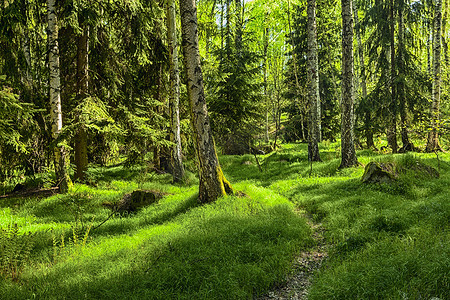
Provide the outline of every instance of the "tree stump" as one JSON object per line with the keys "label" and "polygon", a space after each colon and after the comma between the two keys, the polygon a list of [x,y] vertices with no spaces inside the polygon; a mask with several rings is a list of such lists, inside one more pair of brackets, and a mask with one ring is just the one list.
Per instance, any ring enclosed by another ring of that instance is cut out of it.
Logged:
{"label": "tree stump", "polygon": [[125,194],[119,202],[115,203],[103,203],[103,206],[111,208],[112,210],[122,214],[123,213],[128,213],[135,212],[146,206],[148,206],[156,202],[168,194],[157,191],[145,190],[136,190],[131,193]]}
{"label": "tree stump", "polygon": [[396,172],[394,163],[388,163],[370,162],[365,168],[364,174],[361,179],[363,183],[388,183],[396,181],[398,177],[398,175]]}

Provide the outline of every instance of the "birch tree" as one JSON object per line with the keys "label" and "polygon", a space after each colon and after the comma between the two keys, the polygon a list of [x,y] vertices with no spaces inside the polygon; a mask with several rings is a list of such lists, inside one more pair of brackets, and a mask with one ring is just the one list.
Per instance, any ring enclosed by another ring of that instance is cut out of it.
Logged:
{"label": "birch tree", "polygon": [[217,155],[212,134],[204,92],[203,76],[200,62],[198,38],[197,10],[195,0],[180,0],[181,21],[182,29],[182,43],[184,54],[184,61],[187,77],[187,88],[190,105],[191,115],[191,121],[193,129],[195,143],[195,147],[197,154],[199,174],[199,203],[211,202],[222,196],[234,193],[231,185],[226,179],[221,169]]}
{"label": "birch tree", "polygon": [[319,79],[318,60],[317,39],[316,16],[316,0],[308,0],[307,7],[307,13],[308,19],[307,23],[308,39],[308,69],[307,78],[308,82],[309,114],[309,132],[308,155],[309,161],[321,161],[319,151],[318,144],[321,139],[321,111],[319,91]]}
{"label": "birch tree", "polygon": [[354,97],[353,74],[353,27],[352,4],[352,0],[341,0],[342,10],[342,82],[341,111],[341,161],[340,168],[350,167],[358,164],[354,143]]}
{"label": "birch tree", "polygon": [[184,176],[184,170],[182,162],[180,126],[179,97],[179,86],[180,84],[178,62],[178,48],[176,24],[176,6],[174,0],[167,0],[167,23],[168,45],[170,69],[170,92],[169,102],[170,122],[170,139],[173,144],[171,148],[171,169],[174,183],[182,180]]}
{"label": "birch tree", "polygon": [[442,0],[437,0],[436,2],[434,19],[433,34],[433,71],[432,94],[432,101],[430,115],[431,113],[431,130],[428,135],[428,139],[426,149],[427,152],[431,152],[440,149],[438,129],[439,129],[440,92],[441,78],[441,39],[442,17]]}
{"label": "birch tree", "polygon": [[70,184],[70,179],[67,172],[66,161],[66,151],[64,146],[60,145],[58,139],[62,129],[62,115],[60,91],[61,91],[60,80],[59,52],[58,43],[58,31],[56,9],[55,0],[48,0],[47,4],[48,20],[48,32],[49,54],[49,84],[50,108],[50,112],[52,127],[52,137],[54,142],[59,144],[54,146],[56,183],[62,193],[67,192]]}

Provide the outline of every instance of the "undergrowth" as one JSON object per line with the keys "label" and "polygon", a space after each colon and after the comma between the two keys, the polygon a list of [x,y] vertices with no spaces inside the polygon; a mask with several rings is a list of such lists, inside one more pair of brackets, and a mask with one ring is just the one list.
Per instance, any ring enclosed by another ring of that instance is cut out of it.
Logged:
{"label": "undergrowth", "polygon": [[[208,205],[199,205],[197,201],[198,179],[191,173],[183,184],[172,185],[169,174],[155,174],[143,167],[126,168],[122,166],[93,168],[89,172],[89,185],[77,184],[68,194],[42,198],[9,198],[0,200],[1,245],[8,245],[9,249],[21,249],[16,271],[3,261],[11,261],[13,250],[1,252],[0,299],[225,299],[252,299],[285,282],[294,256],[314,246],[311,229],[297,211],[302,210],[323,226],[326,240],[330,245],[329,258],[315,275],[309,299],[449,299],[449,224],[450,216],[448,187],[450,183],[450,154],[439,155],[440,178],[434,178],[424,165],[439,168],[435,156],[426,154],[388,155],[366,150],[357,153],[362,166],[339,170],[339,147],[337,143],[321,143],[322,161],[311,165],[307,161],[307,146],[300,144],[287,145],[275,152],[259,156],[260,169],[253,155],[219,157],[223,168],[235,189],[246,193],[244,197],[228,196]],[[156,203],[130,214],[115,215],[101,203],[114,203],[135,189],[154,190],[169,194]],[[403,170],[394,184],[363,184],[360,179],[369,161],[391,162]]]}

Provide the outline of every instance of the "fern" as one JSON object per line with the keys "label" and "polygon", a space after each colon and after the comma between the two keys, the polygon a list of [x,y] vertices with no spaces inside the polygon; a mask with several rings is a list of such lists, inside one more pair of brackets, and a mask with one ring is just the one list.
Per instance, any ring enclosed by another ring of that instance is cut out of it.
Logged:
{"label": "fern", "polygon": [[27,262],[34,245],[34,234],[30,232],[22,234],[19,233],[19,228],[17,224],[6,227],[6,229],[0,228],[0,276],[6,279],[10,279],[14,281],[18,281],[23,269]]}

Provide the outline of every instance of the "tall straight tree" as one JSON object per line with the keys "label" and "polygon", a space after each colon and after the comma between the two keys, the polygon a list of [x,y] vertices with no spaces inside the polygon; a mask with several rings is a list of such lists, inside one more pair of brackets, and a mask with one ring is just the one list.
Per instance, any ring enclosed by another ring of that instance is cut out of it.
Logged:
{"label": "tall straight tree", "polygon": [[176,9],[175,0],[167,0],[167,27],[170,70],[170,89],[169,106],[171,130],[170,139],[173,144],[171,148],[171,170],[174,182],[180,182],[184,176],[184,170],[182,162],[180,126],[179,99],[179,86],[180,84],[178,62],[178,48],[176,24]]}
{"label": "tall straight tree", "polygon": [[[358,55],[359,61],[361,94],[361,99],[359,103],[360,107],[366,106],[368,101],[367,97],[368,95],[367,91],[366,70],[364,54],[364,50],[361,37],[362,33],[361,23],[359,21],[358,11],[358,7],[355,0],[353,10],[354,8],[354,19],[356,30],[356,34],[358,50]],[[367,148],[376,148],[373,140],[373,129],[371,128],[373,125],[371,121],[371,110],[365,107],[364,111],[365,135]]]}
{"label": "tall straight tree", "polygon": [[434,16],[433,37],[433,72],[432,93],[431,118],[431,130],[428,135],[428,139],[426,149],[427,152],[435,151],[440,149],[439,140],[438,129],[439,125],[440,95],[441,73],[441,39],[442,17],[442,0],[436,0],[435,12]]}
{"label": "tall straight tree", "polygon": [[187,87],[191,113],[191,118],[198,161],[199,175],[199,203],[211,202],[222,196],[234,193],[231,185],[226,179],[221,169],[218,159],[212,134],[204,92],[203,78],[200,60],[198,38],[197,10],[195,0],[179,0],[180,5],[182,32],[182,44],[184,52],[184,61],[187,77]]}
{"label": "tall straight tree", "polygon": [[353,74],[353,25],[352,0],[341,0],[342,10],[342,85],[341,108],[341,161],[340,168],[350,167],[358,164],[354,142],[354,97]]}
{"label": "tall straight tree", "polygon": [[319,91],[319,80],[318,59],[317,38],[316,15],[316,0],[308,0],[307,5],[307,14],[308,18],[307,25],[308,36],[307,34],[308,52],[308,70],[307,75],[308,85],[309,119],[309,127],[308,125],[309,132],[308,136],[309,140],[308,147],[308,155],[309,161],[321,161],[320,157],[318,144],[321,139],[321,111]]}
{"label": "tall straight tree", "polygon": [[[89,28],[87,24],[82,24],[82,33],[77,38],[77,83],[76,81],[77,89],[77,100],[81,102],[88,96],[89,80],[88,74],[89,52]],[[75,179],[84,180],[86,170],[87,170],[88,161],[87,150],[87,133],[84,124],[80,123],[75,136],[75,164],[76,168]]]}
{"label": "tall straight tree", "polygon": [[394,0],[390,0],[389,16],[390,28],[390,66],[391,76],[390,80],[391,94],[389,109],[390,116],[389,116],[387,132],[387,139],[388,143],[392,149],[393,154],[398,152],[397,135],[397,98],[395,80],[397,76],[396,73],[396,64],[395,57],[396,59],[395,42],[395,27],[396,23],[395,18],[395,11]]}
{"label": "tall straight tree", "polygon": [[[49,54],[49,83],[50,111],[52,127],[52,136],[55,143],[58,143],[58,139],[62,129],[62,115],[60,91],[61,91],[60,80],[59,50],[58,43],[58,30],[56,9],[55,0],[48,0],[47,4],[48,20],[48,32]],[[67,172],[66,161],[66,150],[64,146],[55,145],[54,149],[55,163],[55,170],[57,185],[62,193],[67,192],[70,184],[70,179]]]}

